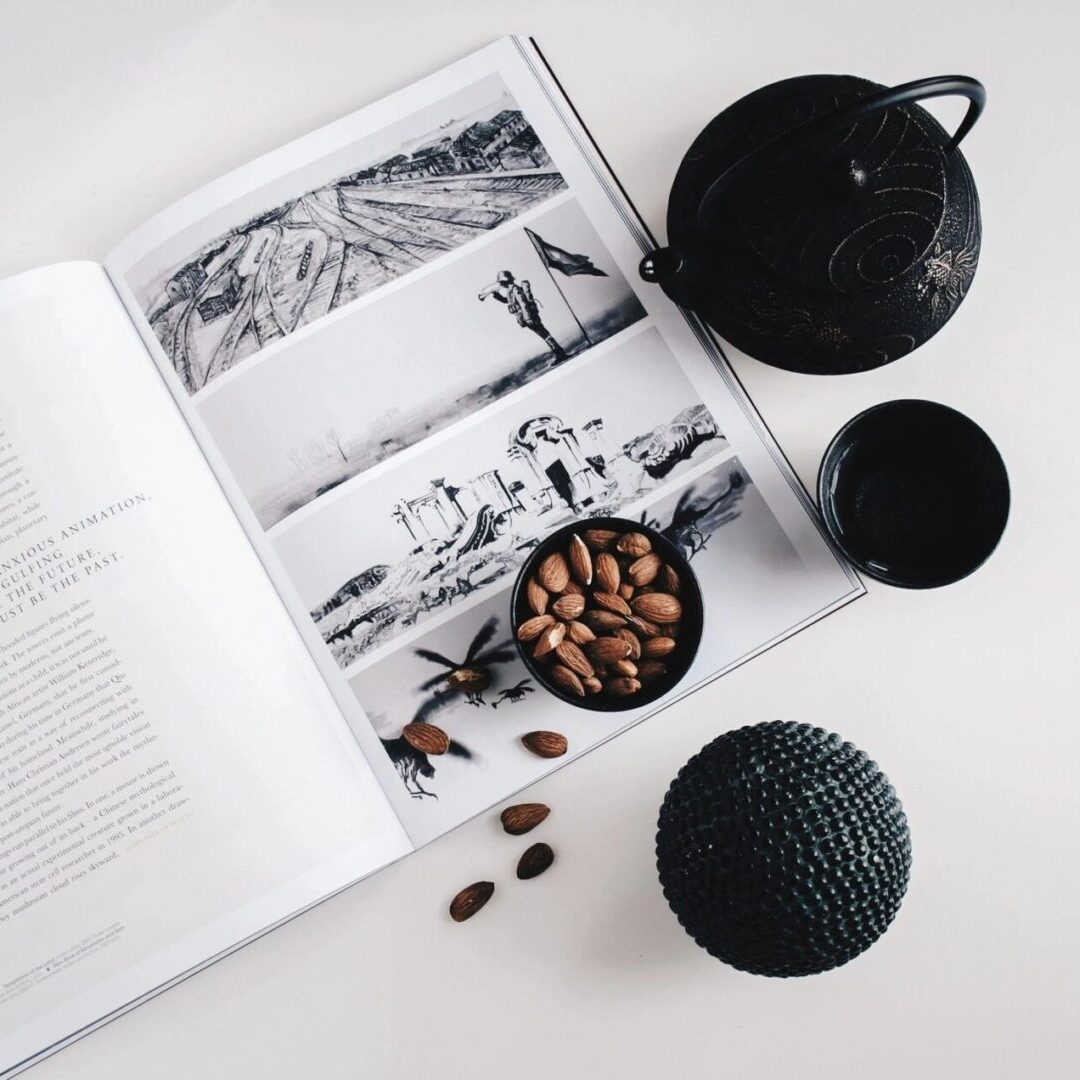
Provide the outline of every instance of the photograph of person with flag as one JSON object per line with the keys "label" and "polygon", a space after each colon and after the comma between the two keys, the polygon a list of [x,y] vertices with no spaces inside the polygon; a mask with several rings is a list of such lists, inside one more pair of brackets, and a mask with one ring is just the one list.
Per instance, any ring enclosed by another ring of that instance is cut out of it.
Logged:
{"label": "photograph of person with flag", "polygon": [[[506,269],[499,272],[495,281],[481,290],[478,299],[483,302],[491,296],[505,305],[520,327],[527,329],[538,335],[549,347],[553,361],[558,364],[569,358],[570,353],[560,344],[544,324],[540,312],[540,303],[534,295],[529,279],[517,279],[512,271]],[[524,232],[579,330],[584,348],[590,347],[593,343],[586,328],[558,279],[556,272],[565,277],[583,275],[607,277],[607,273],[596,266],[588,255],[570,252],[546,240],[532,229],[524,228]]]}

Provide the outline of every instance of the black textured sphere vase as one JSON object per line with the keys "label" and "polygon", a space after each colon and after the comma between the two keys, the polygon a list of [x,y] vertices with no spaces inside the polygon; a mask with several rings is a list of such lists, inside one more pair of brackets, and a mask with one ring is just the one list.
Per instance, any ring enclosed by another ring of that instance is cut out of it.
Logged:
{"label": "black textured sphere vase", "polygon": [[710,955],[749,973],[783,977],[813,974],[842,965],[869,947],[892,922],[907,887],[911,860],[910,832],[900,801],[876,763],[841,737],[804,724],[772,721],[721,735],[686,763],[670,786],[659,813],[656,861],[664,894],[683,927]]}

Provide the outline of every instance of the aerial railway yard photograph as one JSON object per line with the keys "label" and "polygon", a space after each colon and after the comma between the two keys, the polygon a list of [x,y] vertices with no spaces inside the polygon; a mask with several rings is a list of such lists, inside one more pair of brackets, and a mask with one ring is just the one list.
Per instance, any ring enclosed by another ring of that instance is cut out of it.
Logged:
{"label": "aerial railway yard photograph", "polygon": [[127,273],[129,285],[163,349],[190,394],[196,394],[223,373],[271,343],[501,225],[567,187],[522,110],[497,76],[490,77],[364,140],[350,150],[351,169],[281,198],[282,183],[272,185],[275,201],[259,204],[258,193],[242,201],[245,209],[236,220],[193,230],[198,236],[189,250],[154,254]]}

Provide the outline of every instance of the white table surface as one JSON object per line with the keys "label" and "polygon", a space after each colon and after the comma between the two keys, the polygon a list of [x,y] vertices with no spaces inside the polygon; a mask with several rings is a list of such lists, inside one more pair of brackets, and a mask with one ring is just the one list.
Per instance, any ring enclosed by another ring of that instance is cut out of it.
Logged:
{"label": "white table surface", "polygon": [[[1074,1076],[1080,1045],[1080,907],[1077,509],[1078,110],[1072,90],[1080,21],[1072,2],[805,0],[442,2],[75,2],[1,0],[0,14],[0,276],[68,257],[100,258],[126,230],[205,180],[438,67],[508,30],[534,33],[646,220],[661,234],[668,187],[681,154],[703,123],[738,96],[778,78],[815,71],[851,72],[889,83],[937,73],[972,73],[988,85],[989,107],[965,146],[981,194],[985,227],[982,259],[971,295],[946,329],[914,354],[876,372],[832,380],[789,375],[736,356],[738,372],[807,483],[832,432],[861,408],[897,396],[926,396],[960,407],[999,442],[1013,482],[1013,514],[998,554],[971,580],[924,595],[872,585],[869,596],[535,787],[532,794],[555,808],[544,834],[558,850],[557,866],[538,881],[504,890],[482,917],[459,929],[445,920],[445,903],[460,884],[490,875],[509,883],[519,844],[502,836],[492,815],[467,825],[62,1052],[33,1071],[34,1079],[144,1077],[376,1078],[741,1077]],[[743,975],[711,959],[680,930],[658,890],[652,856],[656,809],[671,777],[689,755],[722,730],[778,717],[837,729],[879,760],[903,798],[915,843],[912,885],[895,924],[870,951],[843,969],[806,980],[771,980]]]}

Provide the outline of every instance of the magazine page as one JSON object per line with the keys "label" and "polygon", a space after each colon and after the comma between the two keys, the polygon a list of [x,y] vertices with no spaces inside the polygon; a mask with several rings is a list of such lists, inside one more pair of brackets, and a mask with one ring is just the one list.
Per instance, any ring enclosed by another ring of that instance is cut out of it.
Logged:
{"label": "magazine page", "polygon": [[410,845],[151,361],[101,266],[74,262],[0,282],[0,354],[4,391],[0,409],[0,1072],[16,1067],[410,849]]}
{"label": "magazine page", "polygon": [[[529,42],[506,38],[435,75],[232,173],[165,212],[120,245],[105,265],[240,516],[413,841],[423,843],[862,592],[824,540],[811,504],[707,334],[636,273],[650,240]],[[571,520],[609,514],[641,519],[662,530],[693,562],[714,619],[689,676],[667,700],[635,713],[584,712],[561,704],[532,682],[510,647],[509,594],[516,570],[541,537]],[[478,696],[448,693],[444,678],[476,642],[495,652],[491,687]],[[418,716],[432,719],[454,739],[451,754],[429,758],[402,740],[402,727]],[[571,753],[557,763],[529,755],[519,736],[538,727],[567,733]]]}

